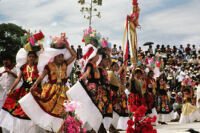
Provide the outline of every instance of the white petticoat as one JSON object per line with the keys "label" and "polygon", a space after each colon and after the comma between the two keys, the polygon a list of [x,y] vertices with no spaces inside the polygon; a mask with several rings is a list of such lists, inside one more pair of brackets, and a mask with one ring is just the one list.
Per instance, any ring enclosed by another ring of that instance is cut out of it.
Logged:
{"label": "white petticoat", "polygon": [[154,109],[153,107],[152,112],[153,113],[147,115],[152,118],[154,116],[156,116],[157,117],[156,122],[152,123],[154,125],[158,124],[158,118],[159,120],[158,115],[155,107]]}
{"label": "white petticoat", "polygon": [[39,127],[33,123],[34,122],[30,120],[26,120],[18,118],[13,116],[8,112],[2,109],[1,108],[0,115],[0,127],[2,127],[10,131],[10,133],[42,133],[45,131]]}
{"label": "white petticoat", "polygon": [[101,113],[94,103],[92,101],[83,87],[80,82],[77,82],[74,86],[67,91],[67,95],[69,99],[73,101],[79,102],[83,105],[74,112],[78,115],[78,117],[83,121],[84,125],[86,123],[97,132],[100,126],[102,122],[103,124],[103,117]]}
{"label": "white petticoat", "polygon": [[120,115],[118,122],[117,129],[119,129],[126,130],[128,125],[127,126],[127,121],[131,118],[127,117],[121,117]]}
{"label": "white petticoat", "polygon": [[22,108],[26,114],[30,117],[33,122],[42,128],[46,130],[56,132],[60,127],[62,123],[63,119],[56,117],[53,116],[45,112],[39,105],[35,100],[31,93],[28,93],[28,94],[24,96],[24,97],[19,100],[19,102]]}
{"label": "white petticoat", "polygon": [[158,117],[159,119],[158,120],[162,122],[170,122],[174,117],[174,112],[170,112],[169,114],[161,114],[157,115],[160,117]]}
{"label": "white petticoat", "polygon": [[182,115],[182,113],[179,121],[179,123],[190,123],[194,122],[194,121],[199,119],[200,118],[200,114],[198,110],[196,110],[193,114],[189,115]]}

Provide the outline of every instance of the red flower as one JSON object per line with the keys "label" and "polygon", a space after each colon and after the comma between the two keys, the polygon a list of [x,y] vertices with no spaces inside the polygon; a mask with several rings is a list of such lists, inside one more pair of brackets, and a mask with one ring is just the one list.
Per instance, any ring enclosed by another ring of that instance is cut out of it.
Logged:
{"label": "red flower", "polygon": [[135,132],[133,128],[132,127],[128,127],[126,131],[126,133],[134,133]]}
{"label": "red flower", "polygon": [[157,118],[158,117],[154,115],[152,119],[152,122],[156,122]]}
{"label": "red flower", "polygon": [[130,120],[127,121],[128,126],[132,126],[131,127],[133,126],[135,122],[134,121],[130,119]]}
{"label": "red flower", "polygon": [[136,126],[136,131],[139,132],[140,132],[141,128],[138,126],[137,128]]}
{"label": "red flower", "polygon": [[141,105],[138,110],[143,116],[145,113],[146,113],[147,109],[144,105]]}
{"label": "red flower", "polygon": [[153,129],[152,133],[157,133],[157,130],[155,129]]}
{"label": "red flower", "polygon": [[149,116],[147,119],[147,123],[151,123],[151,118]]}
{"label": "red flower", "polygon": [[134,104],[131,108],[130,112],[135,112],[137,110],[137,106],[135,105]]}

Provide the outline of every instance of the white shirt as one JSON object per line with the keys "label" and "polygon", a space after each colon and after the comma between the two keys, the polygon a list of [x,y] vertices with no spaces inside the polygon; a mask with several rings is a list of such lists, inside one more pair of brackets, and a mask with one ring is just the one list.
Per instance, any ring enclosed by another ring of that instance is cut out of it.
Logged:
{"label": "white shirt", "polygon": [[[7,93],[13,84],[16,78],[11,74],[9,74],[6,72],[7,73],[3,73],[0,78],[0,87],[1,85],[0,94],[0,100],[2,100],[5,94],[6,96],[7,94]],[[11,71],[16,74],[17,74],[17,71],[15,66]],[[5,68],[3,67],[0,68],[0,73],[4,72],[5,70]]]}
{"label": "white shirt", "polygon": [[182,82],[185,76],[186,76],[185,72],[181,71],[179,75],[178,76],[178,81],[181,82]]}
{"label": "white shirt", "polygon": [[200,102],[197,101],[200,99],[200,83],[197,87],[197,99],[196,104],[197,108],[200,108]]}

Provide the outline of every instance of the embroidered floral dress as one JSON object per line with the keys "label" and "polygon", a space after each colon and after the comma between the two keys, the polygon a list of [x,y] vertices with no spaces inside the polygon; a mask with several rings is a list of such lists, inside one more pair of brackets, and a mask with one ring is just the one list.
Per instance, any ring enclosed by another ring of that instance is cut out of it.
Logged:
{"label": "embroidered floral dress", "polygon": [[[106,74],[105,71],[101,71],[104,73],[100,74],[99,68],[94,64],[90,63],[88,63],[86,67],[86,71],[88,67],[92,69],[91,70],[89,76],[87,78],[87,82],[81,82],[92,101],[97,107],[103,116],[111,116],[112,110],[112,108],[109,108],[109,103],[108,96],[107,98],[108,93],[106,89],[107,85],[106,77],[105,78]],[[104,76],[104,78],[100,78],[103,76]]]}
{"label": "embroidered floral dress", "polygon": [[101,110],[103,114],[103,116],[112,116],[113,109],[112,104],[112,100],[110,87],[108,81],[108,74],[106,70],[102,68],[99,68],[100,74],[100,85],[98,90],[98,94],[99,96],[100,102],[103,102],[104,106],[101,107]]}
{"label": "embroidered floral dress", "polygon": [[21,119],[29,119],[29,118],[22,109],[19,103],[18,102],[20,99],[28,93],[29,93],[31,87],[38,77],[39,76],[38,73],[37,66],[35,65],[29,65],[25,64],[20,68],[22,75],[23,83],[21,87],[14,90],[9,94],[8,95],[3,106],[3,109],[7,111],[12,115]]}
{"label": "embroidered floral dress", "polygon": [[171,112],[172,110],[172,108],[170,104],[170,100],[167,93],[168,90],[166,86],[166,82],[162,79],[161,79],[157,81],[158,91],[158,98],[157,107],[158,113],[163,114],[167,114]]}
{"label": "embroidered floral dress", "polygon": [[113,110],[120,116],[128,116],[127,100],[127,98],[125,92],[121,90],[120,77],[118,74],[112,71],[109,71],[108,74],[110,81],[110,85],[112,100]]}
{"label": "embroidered floral dress", "polygon": [[147,107],[147,113],[150,113],[150,115],[152,110],[156,105],[156,83],[154,79],[149,79],[151,78],[147,79],[147,92],[145,96],[146,103]]}
{"label": "embroidered floral dress", "polygon": [[138,108],[142,105],[146,106],[145,100],[142,94],[143,94],[143,90],[142,92],[143,87],[144,87],[142,83],[143,83],[142,80],[135,79],[131,81],[131,88],[130,93],[128,97],[128,102],[129,110],[131,113],[133,106],[137,106]]}
{"label": "embroidered floral dress", "polygon": [[64,63],[60,66],[58,66],[54,63],[49,63],[45,66],[45,70],[49,71],[48,72],[48,82],[43,84],[41,88],[37,88],[36,90],[32,92],[32,94],[37,102],[44,111],[52,116],[61,117],[60,115],[62,111],[63,107],[64,100],[67,100],[66,92],[68,89],[69,88],[65,85],[67,81],[67,77],[66,73],[67,69],[67,65],[68,64]]}

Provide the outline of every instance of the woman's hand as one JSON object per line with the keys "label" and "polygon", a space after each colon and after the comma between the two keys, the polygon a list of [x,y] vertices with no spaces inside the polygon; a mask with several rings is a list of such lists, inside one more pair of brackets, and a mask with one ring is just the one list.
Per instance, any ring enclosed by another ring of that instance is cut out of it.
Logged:
{"label": "woman's hand", "polygon": [[79,81],[82,81],[82,77],[81,78],[80,76]]}
{"label": "woman's hand", "polygon": [[36,82],[35,82],[30,89],[31,93],[35,88],[36,90],[37,86]]}
{"label": "woman's hand", "polygon": [[7,93],[8,96],[13,90],[14,89],[10,89]]}
{"label": "woman's hand", "polygon": [[42,43],[40,42],[37,44],[40,46],[42,53],[44,50],[44,48]]}

